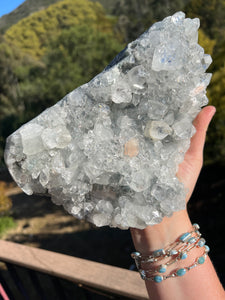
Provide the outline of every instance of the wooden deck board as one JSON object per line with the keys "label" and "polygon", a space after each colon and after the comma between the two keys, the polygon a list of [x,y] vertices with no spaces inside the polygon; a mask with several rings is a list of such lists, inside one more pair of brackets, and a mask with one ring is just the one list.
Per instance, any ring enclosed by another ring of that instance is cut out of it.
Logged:
{"label": "wooden deck board", "polygon": [[147,293],[144,282],[140,277],[138,273],[136,272],[108,265],[74,257],[41,249],[22,245],[19,244],[1,240],[0,243],[0,260],[15,264],[62,278],[66,279],[70,281],[82,284],[99,289],[135,299],[145,300],[148,299]]}

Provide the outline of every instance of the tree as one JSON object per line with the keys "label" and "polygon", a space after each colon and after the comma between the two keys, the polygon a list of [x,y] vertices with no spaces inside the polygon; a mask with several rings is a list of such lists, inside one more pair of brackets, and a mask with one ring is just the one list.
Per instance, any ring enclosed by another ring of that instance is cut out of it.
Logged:
{"label": "tree", "polygon": [[84,24],[96,27],[99,31],[106,32],[112,32],[115,21],[115,18],[108,18],[105,13],[103,7],[98,3],[94,3],[87,0],[64,0],[50,6],[46,9],[35,13],[21,20],[6,31],[5,36],[6,40],[17,47],[22,51],[36,58],[39,58],[45,54],[51,42],[63,29],[67,29],[80,24]]}
{"label": "tree", "polygon": [[209,90],[209,95],[211,100],[211,104],[215,106],[217,110],[212,123],[209,128],[208,133],[207,143],[206,150],[206,157],[209,162],[220,162],[224,163],[225,151],[225,95],[224,91],[225,81],[225,64],[217,71],[213,75]]}
{"label": "tree", "polygon": [[224,39],[225,25],[225,1],[223,0],[192,0],[186,5],[186,10],[188,14],[188,16],[192,17],[196,17],[200,18],[201,26],[202,29],[208,34],[210,38],[215,39]]}
{"label": "tree", "polygon": [[110,34],[99,32],[96,28],[85,25],[76,26],[63,30],[59,36],[51,43],[51,46],[42,60],[42,64],[36,65],[30,68],[29,73],[20,83],[20,89],[21,97],[24,101],[27,116],[32,117],[39,113],[46,108],[54,104],[72,90],[77,87],[87,82],[93,77],[104,69],[104,68],[122,48],[121,44]]}
{"label": "tree", "polygon": [[135,39],[147,29],[155,22],[161,20],[169,15],[171,15],[180,10],[183,10],[186,4],[187,0],[176,0],[172,1],[166,0],[141,0],[143,1],[133,0],[129,1],[123,0],[117,0],[112,11],[113,15],[118,16],[118,22],[117,27],[124,37],[124,41],[127,43]]}

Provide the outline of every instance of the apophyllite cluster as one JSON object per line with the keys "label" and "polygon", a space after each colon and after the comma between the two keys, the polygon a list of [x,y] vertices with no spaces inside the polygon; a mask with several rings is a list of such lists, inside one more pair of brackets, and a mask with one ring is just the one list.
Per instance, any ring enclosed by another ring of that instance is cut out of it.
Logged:
{"label": "apophyllite cluster", "polygon": [[141,228],[161,222],[163,216],[171,216],[174,211],[184,209],[186,189],[176,176],[177,169],[190,145],[190,139],[195,132],[192,122],[202,107],[208,103],[206,88],[210,81],[211,74],[204,73],[212,61],[210,55],[204,54],[204,49],[198,45],[199,19],[185,18],[185,13],[179,12],[156,23],[137,39],[128,45],[112,62],[105,70],[90,81],[71,92],[55,105],[21,127],[8,138],[5,153],[5,159],[11,174],[19,186],[28,194],[49,194],[55,204],[64,206],[67,211],[78,218],[85,218],[98,226],[108,225],[114,227],[125,228],[132,227]]}

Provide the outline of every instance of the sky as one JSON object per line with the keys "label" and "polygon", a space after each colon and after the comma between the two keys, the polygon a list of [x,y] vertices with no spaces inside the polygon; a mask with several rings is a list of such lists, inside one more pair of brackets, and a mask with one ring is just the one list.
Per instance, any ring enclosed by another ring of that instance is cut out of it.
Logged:
{"label": "sky", "polygon": [[0,0],[0,17],[5,14],[7,14],[14,10],[16,8],[21,4],[26,1],[24,0]]}

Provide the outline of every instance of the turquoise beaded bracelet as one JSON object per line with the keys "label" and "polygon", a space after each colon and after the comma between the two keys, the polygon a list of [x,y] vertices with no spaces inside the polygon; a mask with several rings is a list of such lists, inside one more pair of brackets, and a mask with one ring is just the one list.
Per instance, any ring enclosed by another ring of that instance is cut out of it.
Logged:
{"label": "turquoise beaded bracelet", "polygon": [[170,244],[164,248],[153,251],[151,254],[146,256],[142,255],[138,252],[134,252],[130,255],[134,258],[137,265],[138,270],[142,262],[143,263],[153,263],[168,257],[173,257],[177,255],[180,255],[181,259],[187,258],[185,256],[186,252],[187,252],[197,243],[202,245],[203,246],[205,242],[204,238],[200,238],[202,234],[197,230],[200,228],[198,224],[193,224],[193,230],[187,233],[182,234],[176,241]]}
{"label": "turquoise beaded bracelet", "polygon": [[187,272],[188,271],[204,263],[208,254],[209,250],[209,248],[206,244],[205,246],[205,250],[203,254],[194,261],[194,263],[187,267],[180,268],[175,270],[171,273],[168,275],[160,275],[150,276],[147,274],[148,272],[144,270],[139,270],[139,272],[141,276],[142,279],[147,280],[153,281],[157,283],[161,282],[169,278],[180,277],[186,274]]}
{"label": "turquoise beaded bracelet", "polygon": [[[178,240],[172,243],[168,246],[163,249],[159,249],[153,252],[147,256],[142,255],[138,252],[133,252],[131,255],[134,259],[138,270],[142,279],[145,280],[150,280],[158,283],[169,278],[179,277],[185,275],[187,271],[191,270],[195,267],[204,263],[210,249],[205,243],[206,242],[204,238],[201,238],[201,234],[199,231],[199,225],[195,223],[192,230],[181,235]],[[161,275],[166,272],[168,266],[177,261],[182,260],[187,258],[187,253],[196,247],[204,247],[204,253],[194,261],[194,263],[187,267],[180,268],[175,270],[168,275]],[[168,258],[169,257],[173,257],[169,262],[159,265],[156,269],[152,270],[146,270],[142,269],[142,264],[151,263]],[[160,273],[156,275],[153,273]]]}

